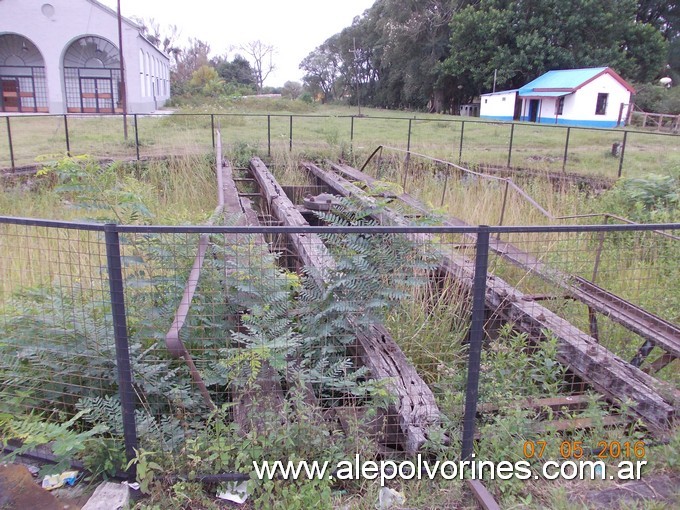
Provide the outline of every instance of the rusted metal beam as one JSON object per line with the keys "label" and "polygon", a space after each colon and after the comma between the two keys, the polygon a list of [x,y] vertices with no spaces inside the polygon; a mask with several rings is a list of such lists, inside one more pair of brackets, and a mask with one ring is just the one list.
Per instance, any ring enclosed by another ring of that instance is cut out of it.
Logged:
{"label": "rusted metal beam", "polygon": [[[680,392],[670,384],[657,380],[621,359],[602,346],[594,339],[551,311],[537,303],[525,301],[523,293],[498,277],[490,276],[487,280],[486,302],[491,312],[513,324],[516,330],[527,333],[530,338],[539,341],[550,335],[558,339],[558,361],[590,384],[598,391],[610,398],[620,401],[633,400],[632,409],[644,419],[650,428],[656,431],[666,431],[677,415]],[[304,163],[303,167],[342,196],[351,196],[359,200],[368,208],[375,206],[375,202],[356,186],[338,175],[325,171],[311,163]],[[473,279],[472,262],[459,255],[448,253],[440,253],[439,270],[450,275],[452,279],[470,288]],[[395,212],[386,207],[376,211],[374,218],[382,224],[389,225],[408,226],[409,222]],[[412,238],[423,243],[429,242],[429,236],[413,233]]]}
{"label": "rusted metal beam", "polygon": [[471,490],[475,498],[484,510],[500,510],[500,507],[491,494],[479,480],[473,480],[469,479],[465,481]]}
{"label": "rusted metal beam", "polygon": [[187,318],[193,297],[199,281],[201,270],[208,244],[208,235],[204,234],[200,237],[196,256],[181,299],[175,314],[173,322],[165,338],[165,343],[168,350],[172,356],[179,358],[183,358],[189,368],[191,376],[198,388],[207,406],[212,409],[216,408],[213,402],[202,378],[194,363],[191,355],[179,337],[180,332]]}
{"label": "rusted metal beam", "polygon": [[[597,339],[598,335],[597,321],[595,317],[596,312],[607,317],[676,357],[680,357],[680,326],[661,318],[581,277],[570,275],[549,267],[544,263],[511,243],[492,238],[490,249],[497,254],[515,265],[564,289],[572,298],[582,302],[588,306],[591,335]],[[375,183],[375,179],[347,165],[330,163],[331,167],[337,172],[355,181],[363,182],[370,186]],[[405,193],[396,197],[408,206],[425,214],[430,214],[429,208],[410,195]],[[468,226],[466,222],[457,218],[446,218],[441,223],[448,226]],[[468,236],[475,238],[474,233]]]}

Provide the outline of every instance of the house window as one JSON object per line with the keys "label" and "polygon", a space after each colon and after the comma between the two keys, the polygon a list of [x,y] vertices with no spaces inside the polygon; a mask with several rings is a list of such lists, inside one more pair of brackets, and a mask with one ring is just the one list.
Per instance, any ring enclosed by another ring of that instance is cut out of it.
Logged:
{"label": "house window", "polygon": [[598,115],[605,115],[607,108],[608,93],[599,93],[597,97],[596,109],[595,114]]}
{"label": "house window", "polygon": [[563,113],[565,99],[563,95],[562,97],[558,97],[555,104],[555,115],[562,115]]}

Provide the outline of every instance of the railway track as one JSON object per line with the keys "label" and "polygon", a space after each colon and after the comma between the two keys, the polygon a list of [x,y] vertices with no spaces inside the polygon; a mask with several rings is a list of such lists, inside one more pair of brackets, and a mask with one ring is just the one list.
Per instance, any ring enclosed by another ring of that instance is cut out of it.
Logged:
{"label": "railway track", "polygon": [[[644,342],[630,363],[637,367],[641,366],[655,346],[664,352],[659,358],[648,366],[648,370],[654,372],[660,370],[680,357],[680,326],[665,320],[581,277],[567,274],[549,266],[532,255],[522,250],[515,245],[497,238],[491,238],[489,249],[514,265],[563,289],[569,297],[582,303],[588,307],[591,315],[590,326],[590,334],[598,340],[597,322],[593,317],[595,312],[609,318],[642,338]],[[349,166],[330,163],[331,168],[338,174],[371,187],[377,181],[366,174]],[[410,195],[404,193],[394,197],[424,216],[431,216],[432,212],[422,203]],[[448,226],[469,226],[464,220],[457,218],[444,218],[441,223]],[[467,234],[473,241],[477,237],[473,234]]]}
{"label": "railway track", "polygon": [[[585,333],[532,298],[496,276],[490,276],[487,282],[487,295],[486,302],[490,312],[514,324],[516,328],[538,341],[548,333],[558,339],[560,362],[611,401],[623,402],[630,400],[636,403],[633,407],[651,428],[661,432],[675,419],[680,401],[680,392],[672,386],[649,375],[634,365],[616,356],[602,345],[591,334]],[[311,163],[303,163],[303,167],[321,184],[327,185],[329,192],[357,199],[367,208],[374,207],[378,210],[375,200],[351,182],[334,172],[324,170]],[[442,253],[439,272],[455,280],[460,280],[469,286],[473,279],[472,262],[461,257]],[[385,225],[411,226],[413,221],[386,207],[374,216],[375,220]],[[535,259],[514,246],[514,259],[529,267]],[[499,255],[503,253],[501,247],[509,251],[509,244],[496,239],[494,247]],[[461,219],[449,219],[444,225],[461,227],[466,225]],[[416,199],[404,194],[397,198],[408,201],[408,205],[417,205]],[[360,176],[355,169],[352,178],[356,182]],[[537,261],[531,270],[535,271],[542,267]],[[580,287],[579,297],[586,292]],[[424,213],[428,212],[420,203]],[[654,335],[655,340],[662,335]],[[575,295],[578,287],[573,288]],[[665,322],[660,318],[658,323]]]}
{"label": "railway track", "polygon": [[[537,342],[552,334],[558,341],[558,361],[612,403],[632,403],[630,409],[644,420],[651,432],[663,435],[678,414],[680,391],[640,370],[642,361],[654,347],[662,348],[667,364],[678,354],[677,326],[661,319],[585,280],[555,271],[516,246],[500,239],[493,239],[490,248],[498,255],[527,271],[560,284],[566,293],[595,311],[607,315],[644,339],[645,343],[634,360],[628,362],[619,358],[599,343],[593,332],[585,333],[540,304],[535,296],[526,295],[497,276],[489,276],[487,280],[486,306],[492,314],[514,325],[515,329]],[[371,197],[342,176],[363,182],[370,187],[373,183],[369,177],[355,169],[334,164],[332,173],[309,163],[301,165],[317,183],[309,186],[285,187],[280,185],[262,162],[255,157],[248,168],[222,171],[220,187],[225,212],[245,219],[240,225],[261,225],[307,226],[315,214],[304,206],[294,203],[292,198],[299,202],[305,192],[325,191],[343,196],[355,196],[371,208],[376,203]],[[439,423],[439,411],[432,393],[383,326],[378,323],[367,330],[357,330],[355,348],[358,356],[374,377],[388,381],[398,403],[393,411],[398,418],[397,430],[392,426],[392,435],[400,437],[400,448],[409,452],[416,452],[428,438],[428,428]],[[266,239],[268,250],[285,254],[280,260],[295,270],[305,267],[315,268],[319,286],[324,284],[324,273],[333,263],[325,245],[315,233],[281,234],[278,239]],[[473,264],[462,256],[440,252],[437,272],[471,289],[474,276]],[[413,221],[385,207],[374,219],[385,225],[410,226]],[[543,425],[563,430],[593,426],[586,420],[560,420]],[[402,201],[423,215],[429,215],[427,208],[411,196],[404,194],[393,199]],[[573,408],[572,400],[582,398],[575,394],[564,397],[556,405]],[[431,241],[426,234],[409,234],[414,242],[427,243]],[[467,225],[461,219],[449,218],[443,225],[462,227]],[[631,417],[614,415],[607,418],[607,424],[614,425]],[[544,405],[540,402],[517,403],[536,410]],[[281,388],[279,383],[260,385],[264,388]]]}

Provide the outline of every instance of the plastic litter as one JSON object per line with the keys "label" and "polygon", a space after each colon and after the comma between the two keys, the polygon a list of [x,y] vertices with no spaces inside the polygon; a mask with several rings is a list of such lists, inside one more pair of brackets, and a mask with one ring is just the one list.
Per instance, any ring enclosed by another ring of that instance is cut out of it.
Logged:
{"label": "plastic litter", "polygon": [[247,500],[248,496],[248,480],[239,483],[237,482],[232,482],[227,484],[227,488],[225,491],[217,493],[217,498],[233,502],[239,504],[243,504]]}
{"label": "plastic litter", "polygon": [[378,510],[387,510],[392,508],[401,506],[405,503],[406,499],[403,493],[387,487],[381,487],[379,494]]}
{"label": "plastic litter", "polygon": [[79,471],[67,471],[60,474],[51,475],[47,475],[43,478],[42,483],[42,488],[49,491],[62,487],[65,485],[72,486],[76,483],[79,478]]}

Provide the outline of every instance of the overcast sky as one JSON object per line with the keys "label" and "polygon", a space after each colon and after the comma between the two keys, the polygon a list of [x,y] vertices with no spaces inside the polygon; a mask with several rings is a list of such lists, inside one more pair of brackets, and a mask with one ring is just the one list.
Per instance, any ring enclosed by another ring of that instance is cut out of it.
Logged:
{"label": "overcast sky", "polygon": [[[287,80],[300,81],[304,73],[298,68],[300,61],[328,38],[351,24],[354,17],[359,16],[373,4],[375,0],[220,0],[121,0],[122,15],[128,17],[136,16],[146,20],[153,18],[163,28],[174,24],[180,28],[182,47],[191,36],[208,42],[211,48],[211,56],[228,53],[230,61],[237,52],[236,47],[251,41],[259,40],[276,48],[274,63],[277,68],[264,83],[270,86],[281,86]],[[104,4],[116,10],[116,0],[98,0]]]}

